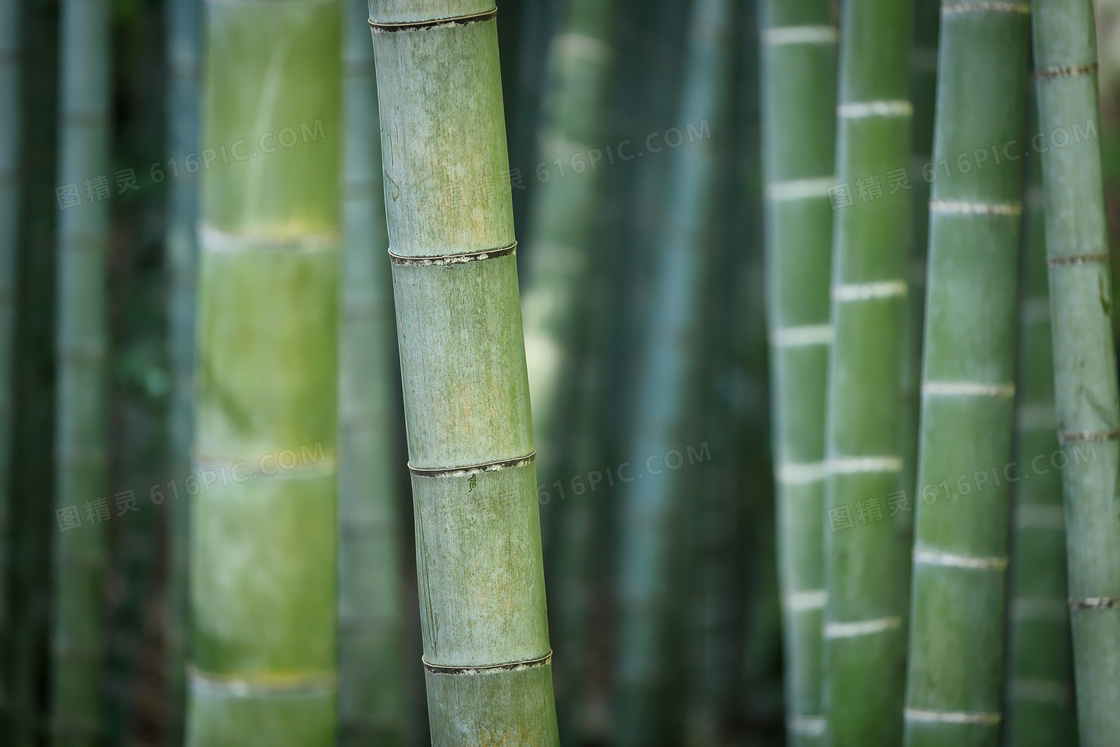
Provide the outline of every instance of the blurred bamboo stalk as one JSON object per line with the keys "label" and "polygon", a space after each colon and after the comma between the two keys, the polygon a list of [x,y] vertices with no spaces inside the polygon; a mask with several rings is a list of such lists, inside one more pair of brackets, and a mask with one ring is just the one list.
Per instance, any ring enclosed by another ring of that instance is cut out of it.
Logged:
{"label": "blurred bamboo stalk", "polygon": [[193,626],[187,744],[203,747],[253,743],[309,747],[333,745],[337,736],[336,631],[337,514],[336,509],[337,354],[341,204],[341,12],[337,0],[214,0],[207,8],[203,143],[227,146],[231,161],[212,164],[202,179],[194,465],[205,489],[193,485],[190,580]]}
{"label": "blurred bamboo stalk", "polygon": [[[185,171],[168,182],[166,258],[169,281],[168,312],[172,374],[168,469],[172,480],[182,481],[190,471],[190,448],[193,431],[193,401],[197,246],[196,225],[199,213],[199,176]],[[186,154],[199,152],[199,140],[201,91],[200,80],[201,0],[169,0],[166,7],[167,29],[167,144],[172,157],[182,159]],[[185,673],[188,645],[188,560],[190,502],[183,498],[173,501],[167,511],[169,546],[165,617],[168,695],[168,716],[163,741],[169,747],[183,744],[186,691]]]}
{"label": "blurred bamboo stalk", "polygon": [[[681,448],[693,412],[691,394],[698,378],[699,339],[710,238],[709,209],[716,187],[716,164],[710,133],[726,125],[725,116],[730,68],[730,41],[727,37],[733,16],[731,0],[698,0],[693,6],[679,121],[697,133],[709,127],[709,135],[669,152],[670,188],[656,253],[648,260],[654,265],[650,315],[647,324],[637,387],[639,407],[632,425],[628,454],[641,461]],[[673,739],[663,728],[671,710],[665,707],[673,679],[668,662],[671,572],[670,560],[678,535],[676,522],[682,499],[682,474],[670,471],[628,484],[620,508],[620,549],[616,735],[621,745],[645,745]]]}
{"label": "blurred bamboo stalk", "polygon": [[420,7],[395,0],[374,0],[371,11],[379,95],[388,224],[414,503],[424,654],[432,743],[436,746],[466,744],[559,744],[553,694],[536,489],[532,424],[517,281],[512,202],[493,0],[439,0]]}
{"label": "blurred bamboo stalk", "polygon": [[825,601],[823,543],[826,473],[824,469],[827,374],[832,331],[829,321],[832,214],[826,188],[834,183],[837,32],[829,0],[767,0],[761,6],[762,107],[766,190],[766,253],[777,524],[788,740],[790,745],[824,745],[825,727],[821,677],[821,628]]}
{"label": "blurred bamboo stalk", "polygon": [[[906,169],[910,154],[912,108],[909,95],[913,6],[892,0],[851,0],[843,11],[837,110],[836,187],[829,188],[834,213],[831,300],[832,357],[829,368],[826,462],[825,592],[823,664],[828,743],[837,747],[895,747],[901,738],[910,552],[910,507],[898,503],[903,486],[905,407],[902,397],[907,317],[907,264],[910,257],[910,195]],[[813,475],[813,468],[793,472]]]}
{"label": "blurred bamboo stalk", "polygon": [[376,82],[366,0],[347,0],[344,9],[344,123],[343,210],[344,230],[339,398],[340,454],[339,489],[340,532],[339,541],[339,742],[343,745],[402,745],[407,714],[404,680],[403,621],[398,511],[401,463],[397,449],[399,381],[389,262],[383,252],[388,244],[383,193]]}
{"label": "blurred bamboo stalk", "polygon": [[59,174],[61,212],[58,237],[57,316],[56,486],[55,503],[60,532],[55,541],[50,740],[53,745],[95,745],[105,738],[102,702],[105,649],[103,584],[107,557],[104,524],[87,519],[105,499],[107,456],[106,315],[106,263],[110,189],[106,170],[109,165],[110,55],[110,20],[108,0],[66,0],[62,3]]}
{"label": "blurred bamboo stalk", "polygon": [[[1117,510],[1120,416],[1118,402],[1116,358],[1111,320],[1113,279],[1110,265],[1100,143],[1095,134],[1100,121],[1097,80],[1098,63],[1092,1],[1088,0],[1038,0],[1034,5],[1034,51],[1040,127],[1051,147],[1041,153],[1051,302],[1058,440],[1072,466],[1063,471],[1069,569],[1069,604],[1071,611],[1080,741],[1086,747],[1102,747],[1115,743],[1120,729],[1120,534],[1120,514]],[[1088,138],[1062,148],[1058,135],[1072,128],[1073,133],[1092,131]],[[1078,464],[1077,458],[1087,450],[1094,455],[1088,463]]]}
{"label": "blurred bamboo stalk", "polygon": [[[1047,462],[1059,450],[1055,407],[1049,295],[1047,290],[1045,224],[1041,186],[1041,158],[1032,158],[1024,165],[1026,170],[1019,299],[1015,461],[1020,475],[1031,473],[1029,481],[1019,478],[1012,489],[1012,515],[1009,578],[1007,644],[1003,739],[1008,746],[1029,747],[1075,744],[1073,674],[1068,606],[1065,526],[1062,503],[1061,474]],[[1040,457],[1046,465],[1046,473],[1035,472]],[[1037,126],[1037,116],[1028,111],[1027,122]],[[1027,127],[1028,136],[1037,132],[1036,126]]]}
{"label": "blurred bamboo stalk", "polygon": [[1010,3],[946,3],[942,5],[932,190],[919,467],[909,661],[907,682],[905,743],[910,747],[960,744],[995,745],[1000,734],[1009,484],[990,474],[1011,462],[1014,425],[1015,322],[1021,205],[1021,162],[991,151],[1018,140],[1023,128],[1029,6]]}

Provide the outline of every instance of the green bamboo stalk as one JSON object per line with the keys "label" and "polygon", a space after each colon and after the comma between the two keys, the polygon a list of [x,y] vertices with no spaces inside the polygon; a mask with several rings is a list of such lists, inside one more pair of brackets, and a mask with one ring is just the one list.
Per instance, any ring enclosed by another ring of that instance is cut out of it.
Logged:
{"label": "green bamboo stalk", "polygon": [[[103,495],[106,482],[106,246],[109,215],[107,195],[83,188],[94,180],[108,180],[110,81],[110,30],[108,0],[68,0],[62,4],[59,184],[84,200],[77,206],[62,203],[58,234],[57,317],[56,483],[55,504],[61,530],[70,526],[63,517],[82,514]],[[55,540],[50,743],[57,745],[95,745],[103,738],[102,681],[105,650],[102,590],[107,551],[102,523],[91,523],[61,532]]]}
{"label": "green bamboo stalk", "polygon": [[397,517],[401,466],[397,451],[399,381],[389,267],[380,250],[388,245],[379,147],[377,97],[366,0],[349,0],[344,12],[345,63],[344,264],[339,392],[340,449],[339,498],[340,503],[339,592],[340,744],[392,746],[404,742],[406,709],[403,684],[401,567]]}
{"label": "green bamboo stalk", "polygon": [[920,447],[914,557],[911,638],[906,700],[906,744],[910,747],[933,745],[995,745],[999,732],[1009,485],[1004,479],[987,479],[1012,459],[1016,288],[1022,165],[1003,150],[1022,134],[1029,6],[1010,3],[944,3],[942,7],[932,189]]}
{"label": "green bamboo stalk", "polygon": [[[1035,156],[1026,162],[1025,208],[1022,225],[1022,249],[1019,304],[1015,460],[1020,475],[1029,475],[1029,480],[1020,479],[1012,489],[1012,520],[1009,577],[1009,610],[1003,734],[1004,744],[1026,747],[1075,744],[1072,657],[1067,595],[1065,530],[1060,471],[1051,468],[1049,460],[1059,449],[1056,430],[1052,349],[1041,182],[1041,160]],[[1028,120],[1034,123],[1037,119],[1028,112]]]}
{"label": "green bamboo stalk", "polygon": [[[15,351],[15,310],[20,201],[19,158],[21,139],[20,96],[20,3],[16,0],[1,0],[0,5],[0,640],[10,640],[10,621],[8,605],[8,571],[11,553],[12,511],[10,490],[13,482],[10,473],[13,425],[13,358]],[[9,702],[7,651],[0,649],[0,724],[6,722]]]}
{"label": "green bamboo stalk", "polygon": [[[169,467],[172,480],[184,480],[190,469],[189,453],[193,430],[193,367],[195,351],[194,309],[196,294],[195,276],[198,250],[195,229],[199,212],[198,175],[184,172],[168,181],[168,206],[166,246],[169,281],[169,341],[173,373],[169,423]],[[201,0],[169,0],[167,6],[167,140],[171,156],[179,160],[199,150]],[[185,671],[188,637],[188,589],[189,501],[180,498],[168,507],[169,564],[166,609],[168,708],[163,740],[169,746],[183,744],[186,691]]]}
{"label": "green bamboo stalk", "polygon": [[[550,66],[552,86],[540,139],[539,163],[547,165],[548,180],[537,186],[530,217],[531,230],[524,272],[526,288],[522,304],[535,440],[540,454],[537,465],[539,498],[557,501],[543,512],[545,539],[560,531],[548,518],[560,512],[560,501],[568,498],[562,478],[571,461],[570,449],[581,357],[586,349],[588,324],[593,322],[585,296],[595,249],[592,245],[603,172],[608,165],[602,150],[613,57],[612,28],[615,0],[572,0],[566,7],[560,32],[552,41]],[[531,180],[540,178],[536,173],[521,175]]]}
{"label": "green bamboo stalk", "polygon": [[[1063,472],[1069,570],[1069,588],[1080,739],[1086,747],[1114,744],[1120,731],[1120,569],[1120,513],[1117,509],[1120,413],[1118,403],[1115,348],[1111,325],[1112,281],[1103,191],[1100,143],[1095,134],[1100,120],[1093,4],[1088,0],[1037,0],[1033,27],[1040,127],[1050,145],[1042,154],[1047,250],[1051,304],[1058,438],[1067,457],[1090,449],[1095,458]],[[1063,148],[1060,133],[1068,137],[1072,128],[1075,142]],[[1077,140],[1078,131],[1093,133]]]}
{"label": "green bamboo stalk", "polygon": [[380,109],[387,212],[414,501],[418,572],[430,725],[433,744],[559,744],[552,684],[536,489],[532,424],[517,285],[514,235],[493,0],[441,0],[420,6],[406,0],[373,0],[371,9]]}
{"label": "green bamboo stalk", "polygon": [[336,549],[335,470],[340,192],[341,15],[336,0],[221,0],[208,4],[203,142],[228,146],[229,163],[214,162],[203,175],[200,235],[196,428],[193,461],[204,488],[192,500],[190,581],[193,624],[193,663],[190,671],[187,744],[210,747],[251,743],[310,746],[334,744],[336,737]]}
{"label": "green bamboo stalk", "polygon": [[787,729],[790,745],[823,745],[825,730],[821,675],[821,629],[825,596],[823,546],[825,426],[828,354],[830,341],[829,298],[832,216],[826,188],[832,185],[835,165],[836,32],[829,0],[768,0],[762,4],[762,63],[764,171],[768,184],[766,207],[766,253],[772,374],[774,447],[780,591],[783,602],[783,635]]}
{"label": "green bamboo stalk", "polygon": [[897,745],[901,738],[910,544],[910,514],[894,503],[903,487],[902,432],[906,421],[902,390],[904,369],[908,287],[906,272],[910,251],[910,193],[898,183],[910,157],[912,107],[908,97],[913,5],[889,0],[854,0],[844,8],[839,75],[836,180],[841,186],[833,191],[834,218],[831,321],[834,339],[829,374],[826,436],[828,525],[825,532],[824,694],[828,739],[833,746]]}
{"label": "green bamboo stalk", "polygon": [[[702,317],[705,272],[710,248],[709,206],[716,191],[717,161],[712,136],[678,148],[669,154],[670,191],[655,254],[650,309],[636,388],[639,409],[632,425],[628,455],[640,461],[683,446],[691,416],[691,393],[699,375],[699,340]],[[617,696],[617,736],[621,744],[645,744],[671,740],[664,721],[673,711],[666,707],[674,682],[670,662],[672,552],[679,532],[675,531],[687,476],[675,471],[628,483],[620,507]],[[699,0],[693,5],[679,121],[697,126],[705,119],[714,133],[724,122],[730,66],[730,42],[727,30],[732,25],[733,3],[729,0]]]}

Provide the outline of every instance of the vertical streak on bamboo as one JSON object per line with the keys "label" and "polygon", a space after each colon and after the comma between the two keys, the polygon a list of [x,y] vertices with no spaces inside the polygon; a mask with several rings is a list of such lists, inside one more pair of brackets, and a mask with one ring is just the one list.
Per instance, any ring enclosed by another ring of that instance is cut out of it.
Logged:
{"label": "vertical streak on bamboo", "polygon": [[[1030,475],[1029,480],[1019,478],[1012,489],[1012,519],[1009,576],[1009,605],[1003,735],[1004,743],[1018,747],[1045,747],[1074,743],[1073,675],[1066,573],[1066,544],[1060,473],[1048,461],[1059,449],[1056,431],[1053,366],[1040,158],[1027,160],[1020,275],[1015,454],[1016,472]],[[1028,111],[1028,122],[1038,122]]]}
{"label": "vertical streak on bamboo", "polygon": [[937,171],[932,188],[920,447],[913,580],[911,639],[906,701],[906,744],[910,747],[933,745],[995,745],[999,735],[1009,484],[990,475],[1006,467],[1012,456],[1016,296],[1022,161],[1009,159],[1002,148],[1022,136],[1029,5],[1013,3],[942,3],[934,161]]}
{"label": "vertical streak on bamboo", "polygon": [[[56,510],[85,513],[85,507],[103,495],[106,475],[105,363],[107,342],[105,293],[108,199],[87,191],[79,205],[61,211],[58,238],[57,301],[58,305],[56,431]],[[102,524],[87,524],[58,534],[54,552],[54,594],[51,693],[51,742],[56,745],[94,745],[104,738],[101,707],[104,648],[102,588],[106,557]],[[62,4],[59,184],[85,192],[84,185],[107,176],[109,140],[108,121],[110,100],[109,9],[107,0],[68,0]]]}
{"label": "vertical streak on bamboo", "polygon": [[842,28],[838,101],[836,181],[849,192],[835,192],[831,313],[833,344],[829,373],[826,448],[828,471],[826,497],[829,521],[825,528],[824,700],[830,742],[836,747],[899,744],[902,725],[902,688],[905,658],[910,544],[910,514],[892,504],[902,486],[902,432],[906,418],[902,392],[908,286],[905,278],[910,249],[910,192],[891,184],[910,159],[912,107],[908,97],[913,11],[911,3],[894,0],[854,0],[846,5]]}
{"label": "vertical streak on bamboo", "polygon": [[[194,309],[196,296],[197,233],[199,176],[185,172],[168,181],[168,210],[166,246],[169,281],[169,332],[173,374],[170,414],[170,477],[180,485],[190,470],[189,454],[193,428]],[[167,63],[168,73],[167,110],[168,142],[171,156],[179,160],[199,150],[201,0],[169,0],[167,7]],[[165,728],[165,744],[182,745],[186,693],[185,670],[188,636],[188,586],[189,500],[181,498],[172,502],[167,515],[170,541],[166,619],[169,718]]]}
{"label": "vertical streak on bamboo", "polygon": [[825,727],[821,683],[821,628],[825,594],[822,535],[826,476],[823,472],[828,354],[831,338],[829,300],[832,215],[826,187],[832,184],[835,162],[836,52],[837,33],[828,0],[769,0],[762,4],[762,58],[764,171],[766,182],[766,254],[773,399],[773,416],[780,592],[783,603],[783,639],[788,740],[793,745],[823,745]]}
{"label": "vertical streak on bamboo", "polygon": [[340,375],[339,382],[340,434],[339,660],[340,676],[340,744],[345,745],[398,745],[404,740],[406,710],[402,644],[402,597],[397,517],[401,466],[397,445],[398,372],[389,265],[382,252],[387,245],[375,76],[366,0],[348,0],[344,9],[345,69],[344,243]]}
{"label": "vertical streak on bamboo", "polygon": [[[680,447],[691,413],[691,394],[698,372],[698,342],[703,306],[703,287],[710,243],[709,209],[716,186],[716,162],[712,142],[724,120],[730,64],[730,41],[727,36],[733,17],[731,0],[698,0],[693,7],[679,120],[698,128],[705,121],[715,135],[683,146],[670,154],[671,190],[654,263],[651,307],[637,388],[640,407],[633,425],[628,454],[642,461]],[[648,475],[627,485],[620,509],[621,534],[620,538],[618,664],[618,737],[622,744],[646,745],[659,736],[668,711],[663,700],[670,684],[667,658],[672,546],[677,538],[677,514],[687,476],[668,472],[660,476]]]}
{"label": "vertical streak on bamboo", "polygon": [[[1042,161],[1059,441],[1070,465],[1063,473],[1069,568],[1069,587],[1080,741],[1086,747],[1101,747],[1115,743],[1120,729],[1120,524],[1118,489],[1120,409],[1118,403],[1115,350],[1111,324],[1113,286],[1105,212],[1100,144],[1096,134],[1099,123],[1096,44],[1092,3],[1087,0],[1035,0],[1034,47],[1040,126],[1049,148],[1043,152]],[[1063,136],[1073,142],[1063,147]]]}
{"label": "vertical streak on bamboo", "polygon": [[438,0],[421,7],[408,0],[372,0],[370,6],[382,133],[382,157],[414,507],[421,617],[432,744],[558,744],[536,493],[533,436],[516,270],[515,245],[493,0]]}
{"label": "vertical streak on bamboo", "polygon": [[203,142],[226,146],[230,157],[204,171],[199,236],[197,391],[193,461],[203,489],[192,489],[190,580],[193,627],[187,731],[188,745],[222,747],[252,743],[317,747],[336,743],[336,549],[335,470],[340,201],[341,16],[336,0],[216,0],[207,7]]}
{"label": "vertical streak on bamboo", "polygon": [[[19,0],[0,0],[0,641],[10,640],[10,618],[8,606],[8,570],[10,562],[12,522],[11,490],[12,482],[10,471],[13,428],[13,362],[15,351],[15,303],[17,288],[16,279],[19,229],[20,187],[18,179],[21,129],[19,67],[21,9]],[[0,645],[0,723],[5,723],[9,701],[7,651]]]}

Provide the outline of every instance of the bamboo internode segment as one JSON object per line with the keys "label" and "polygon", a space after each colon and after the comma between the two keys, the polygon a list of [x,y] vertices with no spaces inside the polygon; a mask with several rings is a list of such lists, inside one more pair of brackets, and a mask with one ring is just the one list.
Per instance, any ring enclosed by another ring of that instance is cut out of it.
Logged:
{"label": "bamboo internode segment", "polygon": [[535,479],[534,448],[517,281],[515,245],[493,1],[416,3],[408,0],[375,0],[370,7],[378,82],[387,214],[414,504],[421,622],[431,731],[433,744],[558,744],[552,684]]}

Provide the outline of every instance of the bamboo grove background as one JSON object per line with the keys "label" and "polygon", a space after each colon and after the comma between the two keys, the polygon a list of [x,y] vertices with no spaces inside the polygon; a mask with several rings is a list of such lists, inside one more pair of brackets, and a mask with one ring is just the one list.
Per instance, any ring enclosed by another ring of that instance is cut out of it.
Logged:
{"label": "bamboo grove background", "polygon": [[[475,744],[492,728],[522,744],[634,745],[1115,745],[1120,634],[1114,611],[1120,544],[1108,535],[1117,391],[1103,262],[1120,250],[1120,3],[1098,1],[1095,50],[1090,2],[975,3],[797,0],[506,0],[435,3],[427,11],[389,0],[0,0],[0,745]],[[482,518],[444,509],[458,496],[491,501],[535,493],[540,530],[526,500]],[[452,118],[469,139],[419,147],[422,116]],[[1041,133],[1050,150],[1011,163],[986,148]],[[1032,473],[1014,486],[980,483],[1012,460]],[[1053,455],[1090,445],[1101,459],[1059,470]],[[498,667],[478,690],[454,674],[462,663]],[[249,462],[249,488],[229,481],[223,458]],[[474,13],[483,21],[424,29],[431,18]],[[532,723],[486,719],[495,699]],[[432,302],[451,298],[463,315],[432,313]],[[528,570],[505,579],[503,551]],[[471,431],[469,418],[510,426]],[[458,604],[468,583],[477,607]],[[471,609],[490,610],[477,630]]]}

